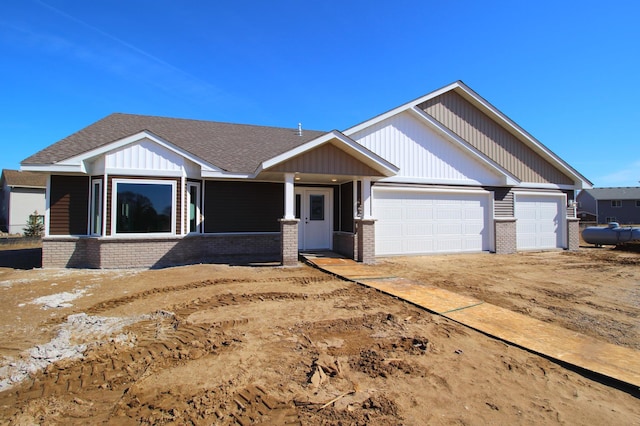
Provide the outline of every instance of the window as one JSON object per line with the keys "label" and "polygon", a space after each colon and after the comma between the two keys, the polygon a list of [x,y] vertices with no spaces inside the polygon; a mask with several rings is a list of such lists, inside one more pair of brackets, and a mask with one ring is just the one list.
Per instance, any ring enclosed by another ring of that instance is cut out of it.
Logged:
{"label": "window", "polygon": [[615,217],[606,217],[605,221],[606,223],[617,222],[617,218]]}
{"label": "window", "polygon": [[622,207],[622,204],[621,200],[612,200],[611,203],[611,207],[616,208]]}
{"label": "window", "polygon": [[636,200],[635,205],[637,206],[635,207],[640,207],[640,200]]}
{"label": "window", "polygon": [[93,180],[92,183],[91,206],[90,233],[92,235],[102,235],[102,180]]}
{"label": "window", "polygon": [[201,213],[200,204],[200,184],[191,182],[187,184],[188,209],[189,215],[189,227],[188,232],[192,233],[196,233],[200,232]]}
{"label": "window", "polygon": [[315,221],[320,221],[324,220],[324,195],[310,195],[310,220]]}
{"label": "window", "polygon": [[132,180],[114,179],[114,209],[115,234],[148,234],[159,233],[164,234],[175,233],[175,207],[176,181],[170,181]]}

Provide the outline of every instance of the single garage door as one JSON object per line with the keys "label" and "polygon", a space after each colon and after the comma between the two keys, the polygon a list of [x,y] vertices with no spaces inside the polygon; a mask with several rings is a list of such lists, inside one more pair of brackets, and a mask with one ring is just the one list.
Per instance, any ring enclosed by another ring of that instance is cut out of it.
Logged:
{"label": "single garage door", "polygon": [[393,255],[468,252],[490,251],[490,233],[488,223],[489,218],[490,194],[485,192],[463,192],[457,193],[374,187],[373,198],[373,216],[377,219],[375,233],[377,255]]}
{"label": "single garage door", "polygon": [[564,226],[566,214],[564,212],[564,197],[560,196],[517,194],[515,200],[515,209],[517,240],[517,250],[544,249],[564,248]]}

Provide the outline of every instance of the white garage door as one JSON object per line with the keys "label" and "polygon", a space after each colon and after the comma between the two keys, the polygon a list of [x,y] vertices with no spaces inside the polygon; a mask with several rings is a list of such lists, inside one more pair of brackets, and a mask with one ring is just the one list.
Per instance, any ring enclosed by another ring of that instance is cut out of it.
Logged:
{"label": "white garage door", "polygon": [[560,196],[536,195],[531,195],[517,194],[515,201],[515,209],[517,240],[517,247],[519,250],[538,249],[546,249],[561,248],[565,247],[564,240],[564,224],[566,215],[564,212],[564,197]]}
{"label": "white garage door", "polygon": [[434,253],[473,252],[490,250],[490,233],[488,224],[489,216],[490,197],[488,193],[454,193],[383,188],[374,188],[373,199],[373,216],[377,219],[375,233],[377,255],[425,254]]}

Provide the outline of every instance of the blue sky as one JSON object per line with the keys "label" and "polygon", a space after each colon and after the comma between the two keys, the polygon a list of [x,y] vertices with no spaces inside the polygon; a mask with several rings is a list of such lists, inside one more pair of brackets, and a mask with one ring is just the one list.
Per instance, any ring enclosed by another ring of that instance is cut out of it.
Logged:
{"label": "blue sky", "polygon": [[550,1],[521,2],[505,1],[299,1],[102,0],[2,0],[0,7],[0,168],[18,168],[22,159],[113,112],[121,112],[277,126],[325,130],[342,130],[460,79],[498,108],[598,186],[639,186],[640,176],[640,84],[640,2]]}

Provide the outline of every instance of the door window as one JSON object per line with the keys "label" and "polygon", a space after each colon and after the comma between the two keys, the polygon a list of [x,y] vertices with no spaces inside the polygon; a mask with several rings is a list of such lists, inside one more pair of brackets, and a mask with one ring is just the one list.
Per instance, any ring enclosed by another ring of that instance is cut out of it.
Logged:
{"label": "door window", "polygon": [[310,195],[310,220],[315,221],[319,221],[324,220],[324,195]]}

